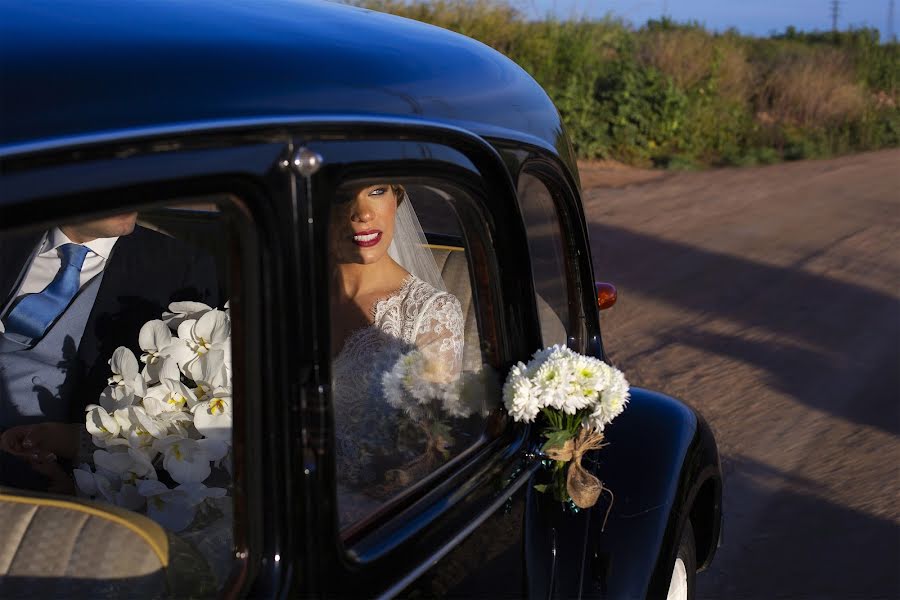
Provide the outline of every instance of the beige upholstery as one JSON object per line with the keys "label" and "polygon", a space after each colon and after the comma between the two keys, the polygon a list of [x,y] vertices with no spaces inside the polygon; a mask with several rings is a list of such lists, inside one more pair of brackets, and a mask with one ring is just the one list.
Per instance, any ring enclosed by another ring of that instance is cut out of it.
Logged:
{"label": "beige upholstery", "polygon": [[[111,505],[85,501],[70,497],[54,496],[0,488],[0,598],[33,597],[154,598],[185,590],[171,584],[174,575],[179,583],[188,585],[187,592],[210,591],[201,558],[146,517]],[[169,571],[170,558],[174,566],[185,565],[194,570],[190,580]]]}
{"label": "beige upholstery", "polygon": [[[480,344],[472,343],[479,340],[477,325],[467,262],[464,249],[445,246],[431,246],[432,252],[448,291],[456,296],[460,301],[465,318],[465,340],[463,368],[468,371],[479,371],[482,363]],[[541,296],[536,294],[538,313],[544,346],[566,343],[566,331],[560,319],[550,306]]]}
{"label": "beige upholstery", "polygon": [[477,372],[481,370],[482,360],[479,336],[466,257],[463,249],[444,246],[432,246],[432,252],[448,292],[456,296],[460,303],[465,320],[464,332],[463,371]]}

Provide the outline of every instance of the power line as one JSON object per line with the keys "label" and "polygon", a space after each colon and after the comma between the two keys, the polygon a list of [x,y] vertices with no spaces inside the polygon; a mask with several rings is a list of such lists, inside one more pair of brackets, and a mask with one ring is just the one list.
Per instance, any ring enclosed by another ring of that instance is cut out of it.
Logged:
{"label": "power line", "polygon": [[832,32],[837,33],[837,27],[838,19],[840,11],[840,0],[831,0]]}

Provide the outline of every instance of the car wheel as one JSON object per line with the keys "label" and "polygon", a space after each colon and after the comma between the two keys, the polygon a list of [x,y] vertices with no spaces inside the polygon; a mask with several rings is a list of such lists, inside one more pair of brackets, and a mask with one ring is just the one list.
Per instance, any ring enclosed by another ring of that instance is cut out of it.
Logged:
{"label": "car wheel", "polygon": [[687,519],[680,541],[667,595],[667,600],[692,600],[695,595],[696,557],[695,539],[691,522]]}

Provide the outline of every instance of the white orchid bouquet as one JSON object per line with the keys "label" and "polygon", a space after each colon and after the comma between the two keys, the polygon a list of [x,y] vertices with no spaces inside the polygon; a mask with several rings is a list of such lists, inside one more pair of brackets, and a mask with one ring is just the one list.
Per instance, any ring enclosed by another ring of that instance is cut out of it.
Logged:
{"label": "white orchid bouquet", "polygon": [[[198,302],[177,302],[171,304],[160,320],[149,321],[141,329],[139,335],[142,369],[133,353],[126,347],[116,348],[109,362],[112,373],[98,403],[87,406],[86,427],[97,449],[93,453],[93,467],[85,463],[73,471],[80,494],[93,498],[101,498],[131,510],[142,511],[170,530],[181,531],[191,526],[198,514],[212,507],[228,493],[232,420],[230,309],[218,310]],[[226,487],[213,487],[206,485],[218,475]]]}
{"label": "white orchid bouquet", "polygon": [[598,359],[579,354],[562,345],[556,345],[536,352],[527,365],[520,362],[511,369],[503,388],[504,405],[515,421],[531,423],[542,415],[545,422],[542,434],[546,439],[541,451],[553,462],[553,483],[534,486],[541,492],[552,492],[557,499],[564,502],[572,501],[579,509],[593,506],[604,489],[603,484],[581,466],[581,458],[588,451],[602,447],[603,429],[624,410],[629,398],[629,385],[622,372]]}

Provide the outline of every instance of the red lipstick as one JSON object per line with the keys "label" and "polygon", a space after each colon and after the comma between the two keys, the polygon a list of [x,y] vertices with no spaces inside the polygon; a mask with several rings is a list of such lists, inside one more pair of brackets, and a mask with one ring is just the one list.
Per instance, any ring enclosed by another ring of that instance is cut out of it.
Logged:
{"label": "red lipstick", "polygon": [[375,229],[357,232],[354,234],[352,239],[355,244],[361,247],[371,247],[376,245],[380,242],[383,235],[382,231]]}

